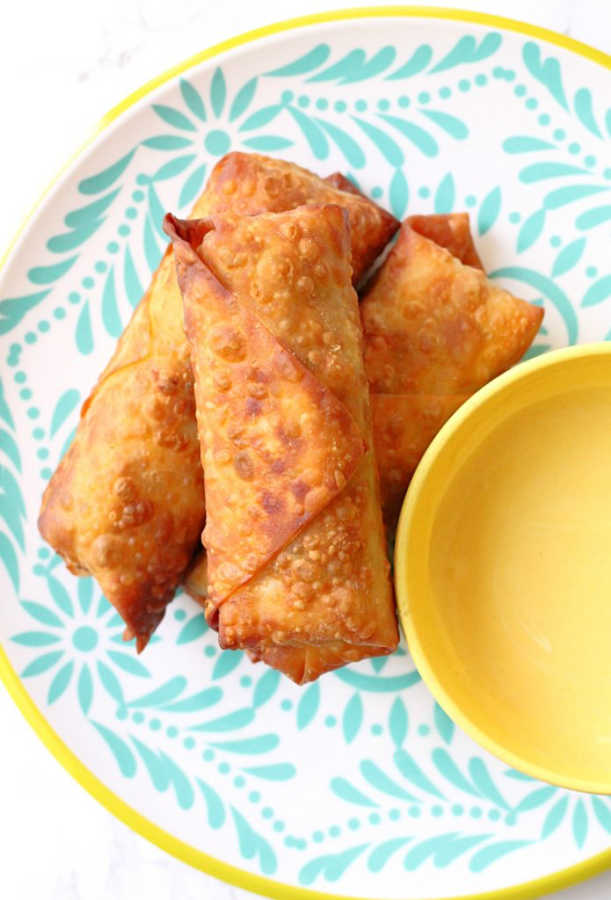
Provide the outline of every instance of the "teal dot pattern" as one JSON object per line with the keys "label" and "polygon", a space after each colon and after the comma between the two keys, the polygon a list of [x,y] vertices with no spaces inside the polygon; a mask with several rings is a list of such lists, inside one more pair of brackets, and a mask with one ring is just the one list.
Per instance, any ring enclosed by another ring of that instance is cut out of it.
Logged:
{"label": "teal dot pattern", "polygon": [[[368,38],[348,50],[328,35],[293,57],[237,77],[230,64],[207,63],[169,84],[146,109],[148,133],[95,168],[84,161],[73,181],[70,204],[59,194],[55,224],[37,259],[18,260],[22,282],[0,295],[5,370],[0,389],[0,464],[15,503],[13,515],[0,520],[0,567],[20,618],[8,648],[17,669],[51,722],[78,717],[79,733],[115,773],[114,790],[137,783],[163,806],[169,817],[194,815],[209,853],[219,835],[233,848],[235,865],[306,888],[355,894],[355,885],[374,896],[381,877],[407,885],[412,873],[468,879],[474,891],[485,890],[508,855],[525,871],[543,840],[576,862],[609,844],[611,807],[607,798],[581,795],[533,782],[471,746],[426,692],[405,651],[334,673],[300,690],[240,655],[219,651],[214,633],[192,621],[201,614],[184,595],[178,597],[146,654],[139,656],[122,639],[122,623],[90,578],[73,579],[37,537],[26,471],[39,493],[69,442],[87,388],[75,376],[81,362],[105,361],[158,263],[166,242],[160,224],[165,209],[188,210],[217,159],[232,148],[287,156],[323,173],[340,168],[401,218],[412,213],[470,210],[472,228],[484,259],[495,241],[503,242],[506,265],[494,275],[546,306],[546,326],[532,351],[575,342],[583,335],[608,338],[609,266],[599,238],[611,219],[605,97],[576,77],[549,46],[490,30],[474,36],[468,28],[409,48]],[[466,178],[460,159],[477,141],[481,107],[501,103],[509,111],[495,144],[499,170]],[[51,375],[52,396],[36,360],[66,339],[76,364]],[[308,823],[296,816],[292,797],[314,797]],[[166,652],[181,664],[158,664]],[[313,763],[313,748],[329,752]]]}

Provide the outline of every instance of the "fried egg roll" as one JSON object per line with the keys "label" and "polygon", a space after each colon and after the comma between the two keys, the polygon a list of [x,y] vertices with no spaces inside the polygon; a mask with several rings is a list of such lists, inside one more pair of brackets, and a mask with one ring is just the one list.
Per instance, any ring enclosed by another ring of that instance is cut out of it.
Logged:
{"label": "fried egg roll", "polygon": [[380,475],[383,508],[386,524],[393,528],[406,490],[417,464],[434,436],[453,412],[478,389],[519,360],[533,341],[543,317],[543,310],[510,294],[486,278],[472,242],[466,214],[444,217],[415,217],[402,225],[396,243],[371,282],[361,303],[366,369],[371,388],[375,446]]}
{"label": "fried egg roll", "polygon": [[348,214],[338,205],[319,205],[249,218],[230,215],[192,222],[166,218],[166,227],[173,239],[179,281],[184,298],[186,331],[191,351],[207,507],[203,542],[207,551],[207,620],[218,629],[221,648],[243,648],[301,684],[348,662],[392,652],[398,639],[379,501],[358,302],[351,280]]}
{"label": "fried egg roll", "polygon": [[[45,490],[39,520],[40,532],[76,575],[93,575],[126,623],[125,639],[135,638],[140,652],[158,624],[197,547],[205,515],[203,487],[189,351],[184,332],[182,303],[171,246],[166,252],[150,286],[126,328],[112,358],[83,407],[75,438]],[[219,161],[193,211],[195,217],[234,209],[243,214],[286,210],[310,202],[338,202],[348,210],[352,241],[348,254],[356,283],[399,225],[392,216],[367,199],[342,192],[297,165],[253,154],[231,153]]]}

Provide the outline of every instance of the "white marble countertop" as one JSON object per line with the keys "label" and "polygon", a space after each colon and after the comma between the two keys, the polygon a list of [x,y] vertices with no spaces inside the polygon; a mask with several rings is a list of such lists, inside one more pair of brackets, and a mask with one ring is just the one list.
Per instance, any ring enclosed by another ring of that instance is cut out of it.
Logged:
{"label": "white marble countertop", "polygon": [[[270,22],[345,5],[339,0],[259,0],[255,3],[220,0],[22,0],[4,7],[0,35],[0,71],[2,122],[0,249],[7,245],[18,223],[63,162],[109,108],[150,78],[192,54],[230,36]],[[104,810],[67,774],[40,743],[5,692],[0,687],[0,718],[3,738],[0,747],[0,794],[3,814],[0,820],[0,895],[8,900],[153,900],[244,900],[251,895],[189,868],[135,834]],[[484,0],[464,0],[467,8],[505,15],[543,25],[611,52],[611,5],[608,0]],[[605,900],[611,896],[611,871],[593,880],[553,896],[566,900]],[[438,7],[463,5],[436,0]]]}

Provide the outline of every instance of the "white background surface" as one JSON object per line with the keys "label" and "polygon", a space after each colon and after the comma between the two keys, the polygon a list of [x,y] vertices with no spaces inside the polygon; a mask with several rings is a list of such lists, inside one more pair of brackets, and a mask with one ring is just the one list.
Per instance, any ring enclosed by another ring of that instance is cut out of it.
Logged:
{"label": "white background surface", "polygon": [[[286,18],[349,5],[365,5],[337,0],[125,0],[14,0],[3,9],[0,37],[0,250],[5,249],[16,227],[51,178],[107,110],[140,85],[172,65],[210,45],[244,31]],[[132,832],[98,805],[60,766],[37,739],[4,690],[0,686],[0,897],[10,900],[205,900],[246,900],[253,895],[221,883],[178,862]],[[611,2],[603,0],[463,0],[466,8],[510,16],[557,30],[611,52]],[[610,900],[611,871],[592,881],[554,895],[559,900]],[[435,0],[438,7],[463,5]]]}

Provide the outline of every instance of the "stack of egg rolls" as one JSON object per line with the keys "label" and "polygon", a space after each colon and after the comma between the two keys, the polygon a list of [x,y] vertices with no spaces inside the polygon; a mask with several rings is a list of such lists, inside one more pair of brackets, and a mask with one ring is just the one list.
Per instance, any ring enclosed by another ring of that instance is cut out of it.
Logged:
{"label": "stack of egg rolls", "polygon": [[[346,662],[391,651],[398,639],[382,541],[372,439],[380,473],[381,501],[387,526],[392,530],[405,489],[422,454],[443,423],[470,394],[522,357],[539,327],[542,311],[488,282],[474,246],[466,214],[412,217],[404,222],[388,257],[364,285],[359,322],[354,291],[400,225],[338,173],[324,180],[291,163],[251,154],[231,153],[217,164],[188,221],[166,220],[173,241],[83,410],[76,437],[46,489],[39,522],[42,533],[76,574],[93,574],[126,623],[125,635],[142,650],[181,581],[203,604],[223,647],[241,647],[302,683]],[[204,541],[210,558],[197,549],[208,506]],[[242,336],[232,352],[226,329]],[[209,333],[220,333],[216,350]]]}

